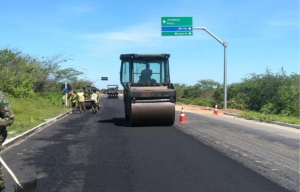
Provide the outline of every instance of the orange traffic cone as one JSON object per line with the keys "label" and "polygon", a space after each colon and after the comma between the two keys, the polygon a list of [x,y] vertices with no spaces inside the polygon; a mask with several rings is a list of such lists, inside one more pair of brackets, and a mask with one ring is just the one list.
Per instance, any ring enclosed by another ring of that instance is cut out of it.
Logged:
{"label": "orange traffic cone", "polygon": [[185,123],[186,121],[184,110],[183,107],[181,112],[180,119],[180,123]]}
{"label": "orange traffic cone", "polygon": [[215,106],[214,113],[216,115],[218,115],[218,109],[217,102]]}

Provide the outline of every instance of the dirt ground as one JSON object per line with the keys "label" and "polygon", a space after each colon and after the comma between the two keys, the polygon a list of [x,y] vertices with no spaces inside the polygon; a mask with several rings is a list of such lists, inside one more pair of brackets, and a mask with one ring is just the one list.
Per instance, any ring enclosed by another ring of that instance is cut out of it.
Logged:
{"label": "dirt ground", "polygon": [[[182,108],[187,112],[191,112],[201,114],[213,115],[214,113],[214,108],[209,107],[205,106],[192,105],[182,104],[176,104],[175,107],[175,109],[179,111],[183,109]],[[241,110],[233,109],[227,109],[226,112],[229,113],[235,113],[242,112]],[[218,109],[218,115],[224,115],[224,109]],[[123,97],[123,94],[118,94],[122,97]]]}
{"label": "dirt ground", "polygon": [[[203,106],[192,105],[182,104],[176,104],[175,109],[178,110],[182,110],[182,108],[187,112],[191,112],[195,113],[211,115],[214,114],[214,108]],[[223,109],[218,109],[218,115],[224,115],[224,112],[233,113],[237,113],[242,111],[235,109],[226,109],[226,111]]]}

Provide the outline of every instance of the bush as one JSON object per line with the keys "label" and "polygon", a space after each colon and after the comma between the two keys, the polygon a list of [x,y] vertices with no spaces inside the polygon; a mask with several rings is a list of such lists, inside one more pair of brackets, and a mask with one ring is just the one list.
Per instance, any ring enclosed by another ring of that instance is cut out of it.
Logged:
{"label": "bush", "polygon": [[196,105],[205,106],[214,107],[215,102],[211,99],[205,98],[195,98],[197,99],[193,99],[191,102],[192,105]]}
{"label": "bush", "polygon": [[276,106],[274,104],[270,103],[269,103],[265,105],[261,108],[260,112],[261,112],[265,114],[278,114],[278,110]]}
{"label": "bush", "polygon": [[229,100],[228,103],[228,108],[230,108],[244,110],[246,109],[246,104],[244,102],[237,98],[233,98]]}
{"label": "bush", "polygon": [[178,103],[191,104],[192,100],[193,99],[187,98],[177,98],[177,101]]}

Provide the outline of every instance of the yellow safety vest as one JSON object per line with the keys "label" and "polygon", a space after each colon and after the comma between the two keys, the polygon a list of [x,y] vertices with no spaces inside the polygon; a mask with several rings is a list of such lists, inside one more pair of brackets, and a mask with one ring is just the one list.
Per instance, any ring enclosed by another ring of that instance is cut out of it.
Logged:
{"label": "yellow safety vest", "polygon": [[99,99],[101,95],[101,94],[98,90],[96,93],[98,97]]}
{"label": "yellow safety vest", "polygon": [[95,93],[93,93],[91,97],[91,100],[95,101],[97,104],[98,101],[97,97],[98,99],[98,95]]}
{"label": "yellow safety vest", "polygon": [[80,92],[76,95],[78,95],[78,101],[80,102],[84,102],[84,93],[82,92]]}
{"label": "yellow safety vest", "polygon": [[77,95],[73,93],[72,94],[70,98],[70,99],[72,103],[76,103],[77,101]]}

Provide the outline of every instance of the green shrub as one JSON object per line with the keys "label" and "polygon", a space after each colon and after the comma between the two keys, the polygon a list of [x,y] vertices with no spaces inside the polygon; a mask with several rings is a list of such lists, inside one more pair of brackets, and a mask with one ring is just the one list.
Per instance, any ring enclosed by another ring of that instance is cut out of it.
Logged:
{"label": "green shrub", "polygon": [[233,98],[229,100],[228,103],[228,108],[230,108],[244,110],[246,109],[245,103],[239,99],[237,98]]}
{"label": "green shrub", "polygon": [[276,114],[278,113],[278,109],[277,108],[274,104],[270,103],[269,103],[265,105],[260,109],[260,111],[261,113],[266,114]]}
{"label": "green shrub", "polygon": [[212,99],[204,98],[195,98],[197,99],[193,99],[190,104],[194,105],[205,106],[213,107],[214,105],[214,101]]}

